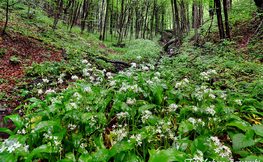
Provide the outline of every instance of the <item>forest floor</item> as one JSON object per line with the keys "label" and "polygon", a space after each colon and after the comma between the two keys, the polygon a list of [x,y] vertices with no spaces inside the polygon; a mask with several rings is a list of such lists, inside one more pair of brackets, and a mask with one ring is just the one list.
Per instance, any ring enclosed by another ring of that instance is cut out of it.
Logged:
{"label": "forest floor", "polygon": [[[63,46],[58,46],[53,43],[42,42],[42,38],[33,39],[37,36],[30,37],[18,31],[10,30],[2,37],[0,37],[0,124],[0,128],[7,128],[13,131],[16,127],[11,120],[7,120],[7,125],[4,121],[4,117],[12,114],[14,109],[27,99],[34,97],[41,99],[45,98],[46,94],[38,93],[36,86],[42,82],[43,76],[49,75],[49,71],[38,71],[31,75],[27,72],[36,62],[38,67],[41,63],[52,62],[59,64],[55,66],[62,67],[59,72],[67,68],[64,84],[54,85],[43,88],[44,91],[56,87],[59,89],[65,89],[75,80],[70,77],[74,74],[83,79],[81,75],[82,69],[78,67],[72,67],[81,60],[72,63],[70,59],[65,59],[63,52]],[[207,68],[213,68],[218,70],[218,78],[211,81],[214,83],[210,83],[214,91],[217,84],[219,90],[229,89],[230,92],[235,90],[239,93],[238,88],[245,87],[242,93],[248,93],[246,87],[248,83],[254,84],[262,75],[253,68],[261,66],[263,60],[262,51],[263,41],[260,31],[257,29],[261,22],[260,20],[255,18],[248,22],[236,22],[233,26],[231,35],[233,43],[228,42],[220,48],[215,48],[214,45],[220,45],[217,32],[212,33],[208,36],[204,37],[204,40],[214,43],[209,47],[201,45],[199,49],[200,55],[196,55],[194,52],[189,55],[189,58],[185,58],[186,61],[182,65],[180,60],[175,64],[172,64],[173,59],[184,59],[183,57],[167,58],[167,64],[175,67],[180,72],[180,66],[185,66],[185,71],[180,74],[178,74],[179,78],[195,78],[195,74],[202,72]],[[88,41],[91,50],[97,50],[93,53],[100,53],[99,57],[107,57],[111,55],[115,55],[122,56],[122,53],[109,48],[102,43]],[[100,61],[94,59],[97,55],[90,57],[90,52],[84,48],[76,52],[84,59],[88,59],[94,65],[98,65],[101,70],[108,67],[112,69],[112,66]],[[223,62],[225,58],[226,65],[223,66],[219,64],[213,63],[213,67],[210,63],[207,63],[207,67],[203,68],[202,64],[213,59],[220,59],[214,49],[221,53],[224,58],[220,60]],[[262,123],[262,113],[258,112],[257,117],[245,118],[241,118],[245,121],[251,124]],[[111,121],[106,128],[108,135],[113,131],[113,125],[117,123],[116,119]],[[165,56],[158,56],[161,58],[154,68],[158,69],[160,64],[165,66]],[[191,46],[191,49],[182,45],[182,49],[178,50],[181,55],[183,52],[196,48]],[[261,92],[252,97],[260,102],[263,100]],[[227,52],[234,55],[232,59],[227,65]],[[112,147],[108,140],[105,135],[104,141],[108,148]],[[0,138],[5,139],[10,135],[0,132]],[[233,158],[237,159],[242,157],[236,154]],[[24,28],[30,29],[31,27],[24,24]],[[222,141],[227,139],[221,135],[220,138]],[[207,53],[211,54],[208,58],[204,58]],[[4,26],[4,22],[0,22],[0,26]],[[18,110],[14,113],[22,115]],[[77,35],[70,38],[65,39],[77,38]],[[253,42],[256,36],[258,41]],[[62,35],[58,39],[64,39]],[[192,73],[193,69],[198,71]],[[142,99],[142,95],[137,98]],[[54,76],[57,75],[54,71]],[[40,29],[33,29],[36,31]],[[175,83],[173,80],[171,84]],[[229,141],[226,142],[231,145]],[[11,28],[17,28],[13,26]],[[175,72],[171,72],[173,75]],[[151,102],[157,102],[155,100]]]}

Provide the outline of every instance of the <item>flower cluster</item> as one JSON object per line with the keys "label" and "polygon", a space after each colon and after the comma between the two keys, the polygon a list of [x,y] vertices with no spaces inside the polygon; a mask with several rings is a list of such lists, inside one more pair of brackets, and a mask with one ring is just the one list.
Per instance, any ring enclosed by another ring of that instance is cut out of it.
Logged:
{"label": "flower cluster", "polygon": [[177,82],[175,86],[175,88],[182,88],[187,86],[189,82],[190,81],[186,78],[181,81],[182,82]]}
{"label": "flower cluster", "polygon": [[136,99],[134,99],[136,98],[132,99],[128,97],[126,103],[130,105],[134,105],[136,103]]}
{"label": "flower cluster", "polygon": [[116,113],[117,119],[123,119],[131,117],[130,116],[128,112],[121,112],[117,114]]}
{"label": "flower cluster", "polygon": [[233,161],[232,158],[232,153],[230,148],[222,144],[218,138],[219,137],[215,137],[211,136],[208,140],[209,143],[210,141],[210,144],[211,148],[213,144],[215,146],[214,153],[216,153],[223,158],[227,158],[229,161]]}
{"label": "flower cluster", "polygon": [[145,123],[147,119],[151,117],[152,113],[149,111],[147,110],[142,112],[142,118],[141,116],[142,122],[143,123]]}
{"label": "flower cluster", "polygon": [[115,130],[113,130],[112,133],[116,135],[116,141],[122,141],[124,137],[126,137],[128,133],[125,127]]}
{"label": "flower cluster", "polygon": [[208,113],[206,114],[210,114],[214,116],[216,112],[214,109],[216,107],[213,105],[211,105],[207,107],[205,111]]}
{"label": "flower cluster", "polygon": [[29,145],[23,145],[19,142],[9,141],[8,139],[1,143],[1,145],[2,145],[0,149],[0,153],[1,153],[5,151],[10,152],[8,153],[13,153],[15,150],[20,148],[25,149],[23,150],[27,152],[29,147]]}
{"label": "flower cluster", "polygon": [[210,80],[210,78],[214,73],[216,76],[217,72],[214,70],[209,69],[207,72],[204,72],[200,73],[202,81],[203,80]]}

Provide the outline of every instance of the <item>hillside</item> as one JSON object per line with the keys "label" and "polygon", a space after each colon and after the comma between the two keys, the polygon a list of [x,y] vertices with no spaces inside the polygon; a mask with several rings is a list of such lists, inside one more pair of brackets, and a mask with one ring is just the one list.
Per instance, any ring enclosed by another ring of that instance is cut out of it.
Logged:
{"label": "hillside", "polygon": [[[229,12],[230,38],[220,39],[216,15],[210,20],[210,16],[198,29],[198,43],[195,38],[194,27],[188,33],[183,31],[181,43],[179,34],[174,35],[174,30],[168,27],[154,37],[149,29],[142,28],[136,40],[136,25],[134,35],[124,34],[120,44],[118,35],[122,30],[117,28],[110,33],[111,25],[105,26],[109,28],[104,42],[98,26],[93,26],[97,31],[81,32],[81,21],[77,21],[70,29],[70,13],[68,18],[64,15],[54,29],[53,23],[56,12],[52,13],[46,7],[40,8],[32,8],[32,18],[27,16],[28,6],[22,3],[16,4],[9,13],[9,19],[5,33],[0,38],[0,161],[117,161],[146,161],[150,162],[167,161],[206,161],[258,161],[263,160],[263,131],[262,118],[263,90],[263,74],[262,55],[263,33],[262,18],[256,6],[240,0],[240,5],[235,2]],[[169,6],[171,2],[154,0],[144,4],[154,15],[155,9],[159,4],[161,16],[162,5],[166,5],[167,10],[175,12],[174,8]],[[105,5],[116,2],[116,12],[122,12],[122,2],[112,1],[97,3],[83,0],[83,3],[73,1],[78,9],[78,3],[85,7],[86,2],[91,2],[106,9]],[[5,11],[4,4],[0,3],[1,10],[0,24],[1,32],[5,24]],[[156,30],[155,21],[162,21],[154,17],[148,17],[149,21]],[[183,10],[182,3],[174,1]],[[43,1],[44,6],[50,2]],[[111,16],[115,11],[110,9]],[[133,23],[128,23],[128,14],[126,26]],[[203,6],[209,6],[204,1]],[[97,16],[93,19],[103,19]],[[128,27],[123,27],[128,33]],[[121,14],[118,19],[122,21]],[[126,6],[132,5],[127,2]],[[191,12],[195,13],[193,8]]]}

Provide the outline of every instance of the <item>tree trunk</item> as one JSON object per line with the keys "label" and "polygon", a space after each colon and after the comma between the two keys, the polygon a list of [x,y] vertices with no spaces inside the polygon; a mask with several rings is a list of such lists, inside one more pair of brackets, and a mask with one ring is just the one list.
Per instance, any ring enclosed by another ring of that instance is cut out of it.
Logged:
{"label": "tree trunk", "polygon": [[149,4],[148,0],[146,0],[146,10],[144,22],[143,36],[143,39],[145,39],[145,32],[147,24],[146,25],[147,20],[148,16],[147,18],[148,14]]}
{"label": "tree trunk", "polygon": [[197,24],[199,24],[198,21],[199,21],[198,18],[198,4],[197,0],[195,0],[194,3],[194,12],[195,10],[194,15],[194,25],[195,39],[195,43],[193,44],[198,45],[198,30],[197,30],[199,25]]}
{"label": "tree trunk", "polygon": [[255,3],[257,7],[261,10],[263,10],[263,0],[254,0]]}
{"label": "tree trunk", "polygon": [[174,0],[171,0],[172,10],[173,23],[173,27],[174,33],[172,34],[176,35],[176,27],[175,23],[176,25],[175,17],[174,4]]}
{"label": "tree trunk", "polygon": [[121,43],[122,39],[123,25],[125,20],[124,11],[123,13],[124,9],[124,0],[122,0],[121,5],[121,12],[120,19],[119,30],[119,34],[118,32],[119,36],[117,45],[118,47]]}
{"label": "tree trunk", "polygon": [[108,10],[109,4],[109,0],[107,0],[106,9],[105,19],[104,24],[103,34],[103,38],[102,39],[104,43],[105,39],[106,27],[107,23],[106,25],[107,21]]}
{"label": "tree trunk", "polygon": [[2,37],[5,33],[6,27],[7,27],[8,19],[9,5],[9,0],[7,0],[6,11],[6,19],[4,28],[1,35]]}
{"label": "tree trunk", "polygon": [[174,6],[175,14],[176,24],[177,30],[178,42],[180,46],[182,43],[182,36],[180,24],[179,15],[177,4],[177,0],[174,0]]}
{"label": "tree trunk", "polygon": [[218,22],[218,26],[219,30],[220,39],[224,39],[225,37],[223,24],[221,10],[221,4],[220,0],[214,0],[216,5],[216,10]]}
{"label": "tree trunk", "polygon": [[227,0],[223,0],[223,6],[225,19],[226,33],[226,37],[230,39],[230,30],[229,28],[228,17],[227,4]]}
{"label": "tree trunk", "polygon": [[54,18],[53,29],[55,29],[61,14],[63,9],[63,0],[57,0],[56,6],[54,8],[54,14],[55,12]]}

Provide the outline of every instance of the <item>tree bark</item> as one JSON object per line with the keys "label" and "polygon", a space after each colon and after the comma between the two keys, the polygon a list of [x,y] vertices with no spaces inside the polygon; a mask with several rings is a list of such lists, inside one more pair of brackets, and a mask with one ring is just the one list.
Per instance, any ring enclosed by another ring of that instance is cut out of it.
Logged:
{"label": "tree bark", "polygon": [[195,10],[194,15],[194,25],[195,39],[195,43],[193,44],[198,45],[198,29],[197,31],[198,27],[198,21],[199,23],[198,16],[198,4],[197,0],[194,0],[194,12]]}
{"label": "tree bark", "polygon": [[5,33],[6,27],[7,27],[8,19],[9,5],[9,0],[7,0],[6,11],[6,19],[4,28],[1,35],[2,37]]}
{"label": "tree bark", "polygon": [[105,17],[104,25],[103,34],[103,39],[102,37],[104,43],[105,40],[105,36],[106,30],[107,20],[108,10],[109,4],[109,0],[107,0],[106,12]]}
{"label": "tree bark", "polygon": [[174,5],[175,15],[177,30],[177,34],[179,46],[180,45],[182,44],[182,34],[180,25],[179,14],[177,4],[177,0],[174,0]]}
{"label": "tree bark", "polygon": [[227,4],[227,0],[223,0],[223,6],[225,19],[226,33],[226,37],[230,39],[230,30],[229,28],[228,17]]}
{"label": "tree bark", "polygon": [[219,30],[220,39],[224,39],[225,37],[223,24],[221,10],[221,4],[220,0],[214,0],[216,5],[216,10],[218,22],[218,26]]}

